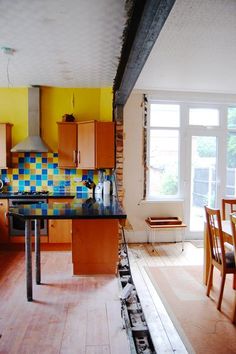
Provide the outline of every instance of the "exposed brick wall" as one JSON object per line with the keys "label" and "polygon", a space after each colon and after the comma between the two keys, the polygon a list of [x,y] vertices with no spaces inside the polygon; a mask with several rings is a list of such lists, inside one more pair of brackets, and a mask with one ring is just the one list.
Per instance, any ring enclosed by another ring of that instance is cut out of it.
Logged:
{"label": "exposed brick wall", "polygon": [[123,135],[124,131],[123,126],[123,106],[117,106],[114,110],[114,119],[116,124],[115,133],[116,154],[116,181],[118,198],[121,203],[123,202],[124,195],[123,180],[123,145],[124,147],[123,139]]}

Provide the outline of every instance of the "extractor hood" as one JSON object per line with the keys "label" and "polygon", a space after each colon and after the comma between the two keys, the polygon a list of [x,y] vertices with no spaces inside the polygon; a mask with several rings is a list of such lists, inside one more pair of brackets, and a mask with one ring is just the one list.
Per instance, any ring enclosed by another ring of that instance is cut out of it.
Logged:
{"label": "extractor hood", "polygon": [[28,137],[16,145],[11,149],[11,152],[48,152],[49,149],[40,136],[40,87],[30,87],[28,90]]}

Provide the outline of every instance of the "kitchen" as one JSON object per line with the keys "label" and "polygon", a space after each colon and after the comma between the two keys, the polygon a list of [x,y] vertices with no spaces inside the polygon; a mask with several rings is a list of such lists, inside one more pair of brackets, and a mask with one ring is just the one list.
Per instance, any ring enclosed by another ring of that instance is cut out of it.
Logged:
{"label": "kitchen", "polygon": [[[84,184],[89,180],[99,183],[99,176],[96,169],[60,168],[58,146],[59,141],[58,128],[65,114],[73,114],[77,122],[97,121],[112,122],[115,114],[116,128],[115,140],[116,150],[116,174],[119,199],[124,201],[131,225],[126,231],[127,240],[131,242],[146,242],[146,233],[143,225],[146,216],[155,212],[164,213],[183,214],[181,201],[175,202],[147,203],[142,201],[143,177],[142,152],[143,107],[143,97],[144,89],[131,95],[123,112],[123,104],[130,86],[123,97],[126,87],[122,87],[122,77],[118,78],[116,101],[118,104],[113,111],[113,99],[112,84],[120,48],[120,40],[125,21],[123,2],[103,0],[95,4],[99,7],[91,11],[91,2],[80,1],[76,12],[74,1],[60,2],[55,6],[51,0],[43,5],[38,3],[35,10],[32,2],[25,1],[14,4],[23,17],[15,15],[11,6],[2,8],[5,32],[5,42],[1,44],[0,68],[3,82],[0,89],[0,123],[11,125],[12,147],[27,138],[29,90],[35,87],[40,88],[40,135],[51,151],[36,153],[11,152],[12,164],[1,170],[0,178],[4,183],[3,188],[11,193],[22,192],[45,192],[44,200],[51,196],[64,197],[61,206],[76,195],[90,199],[91,191]],[[86,352],[91,353],[97,352],[124,353],[129,352],[129,344],[120,320],[120,289],[115,278],[107,277],[81,277],[73,276],[70,239],[71,220],[49,220],[47,229],[50,233],[41,236],[41,247],[42,286],[34,285],[34,299],[33,303],[25,301],[24,234],[9,236],[9,228],[7,215],[9,199],[2,198],[0,202],[1,218],[1,294],[2,300],[0,327],[1,340],[0,345],[7,352],[35,352],[40,351],[58,353]],[[161,305],[159,313],[155,307],[159,300],[151,307],[155,294],[145,287],[147,279],[138,271],[135,280],[139,285],[139,289],[152,332],[156,347],[160,352],[185,351],[184,345]],[[29,40],[36,43],[33,47],[39,62],[29,58],[32,53],[23,42],[28,43],[23,24],[30,22]],[[143,261],[140,255],[143,253],[141,243],[139,251],[134,251],[132,259],[133,269],[137,269]],[[42,63],[54,52],[56,56],[48,72],[40,70]],[[138,75],[138,69],[132,76],[127,68],[124,82],[132,86]],[[27,68],[24,74],[28,84],[20,80],[17,73],[16,67]],[[99,23],[104,25],[102,33],[106,33],[106,38],[96,29],[97,19],[101,15]],[[171,247],[161,246],[165,251],[160,258],[167,262],[165,255]],[[113,181],[113,169],[109,168],[104,172]],[[47,42],[50,33],[56,34],[56,41]],[[41,28],[41,38],[37,37],[35,23]],[[22,5],[30,15],[26,16],[19,10]],[[76,55],[73,49],[78,43],[81,50]],[[189,12],[195,6],[191,0],[188,7]],[[75,61],[80,63],[82,71],[75,67]],[[177,93],[177,99],[183,99],[184,93]],[[19,46],[13,45],[18,33]],[[86,42],[79,43],[79,32]],[[86,62],[88,70],[86,81],[84,75]],[[41,78],[38,82],[35,74],[38,70]],[[152,253],[147,262],[155,262]],[[158,92],[160,98],[166,99],[163,92]],[[181,14],[181,7],[176,6],[175,10]],[[208,94],[207,99],[220,96]],[[177,5],[184,5],[184,1],[176,1]],[[155,1],[141,2],[154,5]],[[139,61],[140,56],[138,51],[134,51]],[[147,20],[146,25],[151,30],[151,24]],[[74,43],[68,47],[69,42],[69,37]],[[55,30],[50,29],[53,24],[57,25]],[[72,162],[77,159],[72,152]],[[62,18],[69,11],[71,16]],[[102,74],[102,69],[107,68],[106,74]],[[22,48],[26,50],[22,59]],[[115,31],[116,39],[111,38]],[[168,49],[161,53],[170,53]],[[204,95],[197,94],[198,99]],[[114,14],[120,15],[113,19]],[[169,70],[163,69],[163,74]],[[213,84],[209,89],[215,89]],[[234,101],[234,95],[229,97]],[[86,2],[90,8],[86,9]],[[90,33],[89,40],[86,33]],[[60,29],[64,30],[58,35]]]}

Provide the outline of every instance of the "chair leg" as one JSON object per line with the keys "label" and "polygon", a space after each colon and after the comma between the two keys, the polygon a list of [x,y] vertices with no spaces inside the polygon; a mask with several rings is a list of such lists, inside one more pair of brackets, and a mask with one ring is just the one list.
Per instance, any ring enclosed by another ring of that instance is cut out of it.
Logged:
{"label": "chair leg", "polygon": [[208,277],[207,284],[207,290],[206,295],[209,296],[212,285],[213,273],[214,267],[211,263]]}
{"label": "chair leg", "polygon": [[232,323],[236,325],[236,295],[235,293],[235,298],[234,311],[232,322]]}
{"label": "chair leg", "polygon": [[236,290],[236,274],[233,274],[233,289]]}
{"label": "chair leg", "polygon": [[224,288],[225,283],[226,275],[225,273],[222,273],[222,277],[221,282],[220,292],[217,306],[217,308],[220,312],[222,300],[223,296]]}

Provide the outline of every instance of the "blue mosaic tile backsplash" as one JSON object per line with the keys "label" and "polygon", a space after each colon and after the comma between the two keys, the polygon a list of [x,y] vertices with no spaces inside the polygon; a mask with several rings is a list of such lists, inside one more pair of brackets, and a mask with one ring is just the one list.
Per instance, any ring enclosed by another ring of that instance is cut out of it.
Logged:
{"label": "blue mosaic tile backsplash", "polygon": [[83,185],[82,181],[86,180],[89,178],[97,184],[98,178],[98,172],[93,170],[65,169],[60,169],[58,166],[58,153],[20,153],[16,154],[13,154],[12,168],[0,170],[0,177],[5,183],[5,191],[39,191],[46,190],[50,192],[68,192],[80,194],[88,194],[88,188]]}

